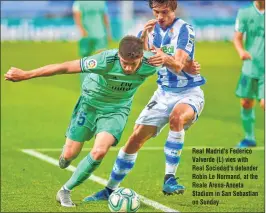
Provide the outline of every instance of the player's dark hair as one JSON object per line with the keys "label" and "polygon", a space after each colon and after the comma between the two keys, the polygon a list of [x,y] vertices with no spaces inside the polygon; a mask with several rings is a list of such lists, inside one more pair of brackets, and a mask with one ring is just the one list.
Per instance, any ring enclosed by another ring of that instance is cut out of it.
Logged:
{"label": "player's dark hair", "polygon": [[129,36],[125,36],[120,42],[119,47],[119,52],[120,56],[124,59],[135,59],[139,58],[143,56],[143,45],[144,47],[142,40],[139,38],[134,36],[128,35]]}
{"label": "player's dark hair", "polygon": [[149,7],[152,9],[157,6],[160,5],[165,5],[171,9],[173,11],[175,11],[177,8],[177,1],[175,0],[149,0]]}

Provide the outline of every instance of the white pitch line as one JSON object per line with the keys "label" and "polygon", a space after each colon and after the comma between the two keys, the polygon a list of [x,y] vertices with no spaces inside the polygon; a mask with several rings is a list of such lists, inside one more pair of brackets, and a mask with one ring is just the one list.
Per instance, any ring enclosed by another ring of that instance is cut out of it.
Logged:
{"label": "white pitch line", "polygon": [[[157,202],[147,198],[139,194],[138,194],[140,198],[143,203],[152,207],[156,209],[160,210],[164,212],[174,212],[178,213],[180,211],[173,209],[172,209]],[[56,166],[58,166],[58,160],[51,157],[43,154],[32,149],[22,149],[22,152],[40,159]],[[100,177],[96,176],[92,174],[89,178],[91,180],[101,185],[106,186],[107,182],[107,180]],[[73,172],[76,170],[76,167],[70,165],[70,166],[65,169]]]}
{"label": "white pitch line", "polygon": [[[42,151],[57,152],[61,152],[62,150],[62,148],[37,148],[33,150]],[[186,146],[182,149],[185,150],[191,150],[193,148],[199,149],[206,148],[225,148],[230,149],[227,147],[211,147],[195,146]],[[162,150],[165,148],[163,147],[143,147],[139,150],[142,151],[142,150],[145,151]],[[256,150],[264,150],[264,147],[262,146],[257,147],[251,148],[251,149],[255,151]],[[117,151],[122,147],[110,147],[112,148],[108,151]],[[83,148],[82,151],[89,151],[92,149],[90,148]]]}

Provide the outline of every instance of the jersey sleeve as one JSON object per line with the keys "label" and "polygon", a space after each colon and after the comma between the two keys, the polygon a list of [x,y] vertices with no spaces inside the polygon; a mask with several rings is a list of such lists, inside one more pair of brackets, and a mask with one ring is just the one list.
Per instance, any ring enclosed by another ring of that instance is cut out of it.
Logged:
{"label": "jersey sleeve", "polygon": [[80,61],[81,72],[84,73],[94,73],[98,74],[103,75],[108,71],[107,68],[107,53],[108,52],[104,51],[100,53],[92,56],[82,58]]}
{"label": "jersey sleeve", "polygon": [[181,27],[177,43],[177,49],[181,49],[188,53],[189,54],[191,54],[193,50],[195,39],[195,32],[191,25],[185,24]]}
{"label": "jersey sleeve", "polygon": [[242,10],[239,10],[236,18],[235,27],[235,31],[243,33],[246,31],[246,24],[243,12]]}
{"label": "jersey sleeve", "polygon": [[78,1],[74,1],[72,8],[72,11],[75,12],[80,12],[80,3]]}

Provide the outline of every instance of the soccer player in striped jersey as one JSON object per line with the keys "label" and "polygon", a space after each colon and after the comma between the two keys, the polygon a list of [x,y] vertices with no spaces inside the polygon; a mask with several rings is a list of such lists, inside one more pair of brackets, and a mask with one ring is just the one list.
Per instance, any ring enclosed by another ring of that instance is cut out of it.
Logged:
{"label": "soccer player in striped jersey", "polygon": [[157,64],[163,63],[165,65],[158,71],[157,89],[147,105],[138,117],[134,130],[124,147],[120,149],[106,188],[84,199],[85,202],[108,199],[109,195],[118,187],[120,183],[134,166],[137,156],[137,152],[147,140],[158,135],[166,124],[169,123],[170,129],[165,143],[164,150],[166,160],[165,171],[165,175],[162,189],[164,194],[179,194],[184,192],[185,187],[177,182],[175,177],[184,143],[185,132],[192,124],[196,122],[203,109],[204,103],[204,94],[200,87],[205,84],[205,79],[199,74],[190,74],[184,71],[185,62],[194,59],[195,47],[195,32],[192,26],[188,24],[183,20],[175,16],[175,11],[177,8],[177,2],[172,0],[149,0],[149,4],[156,19],[148,21],[143,30],[138,35],[144,42],[145,49],[149,50],[153,50],[157,53],[148,60],[150,63]]}
{"label": "soccer player in striped jersey", "polygon": [[[245,138],[239,143],[237,147],[242,148],[252,147],[256,146],[254,126],[255,122],[255,112],[254,108],[255,100],[256,99],[260,102],[260,106],[265,109],[264,81],[265,75],[265,28],[264,24],[265,14],[265,2],[264,1],[255,1],[247,7],[239,10],[236,20],[234,42],[235,47],[240,57],[243,61],[242,72],[239,79],[236,91],[236,95],[241,98],[241,115],[242,123],[245,134]],[[245,47],[243,46],[244,34],[246,34]]]}

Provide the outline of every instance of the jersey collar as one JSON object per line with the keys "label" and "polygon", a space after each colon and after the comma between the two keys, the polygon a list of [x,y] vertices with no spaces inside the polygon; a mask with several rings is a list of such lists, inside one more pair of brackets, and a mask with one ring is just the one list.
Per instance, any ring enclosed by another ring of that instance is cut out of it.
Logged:
{"label": "jersey collar", "polygon": [[255,9],[260,15],[264,15],[265,13],[265,11],[263,11],[263,12],[258,9],[255,4],[255,2],[254,0],[253,5]]}

